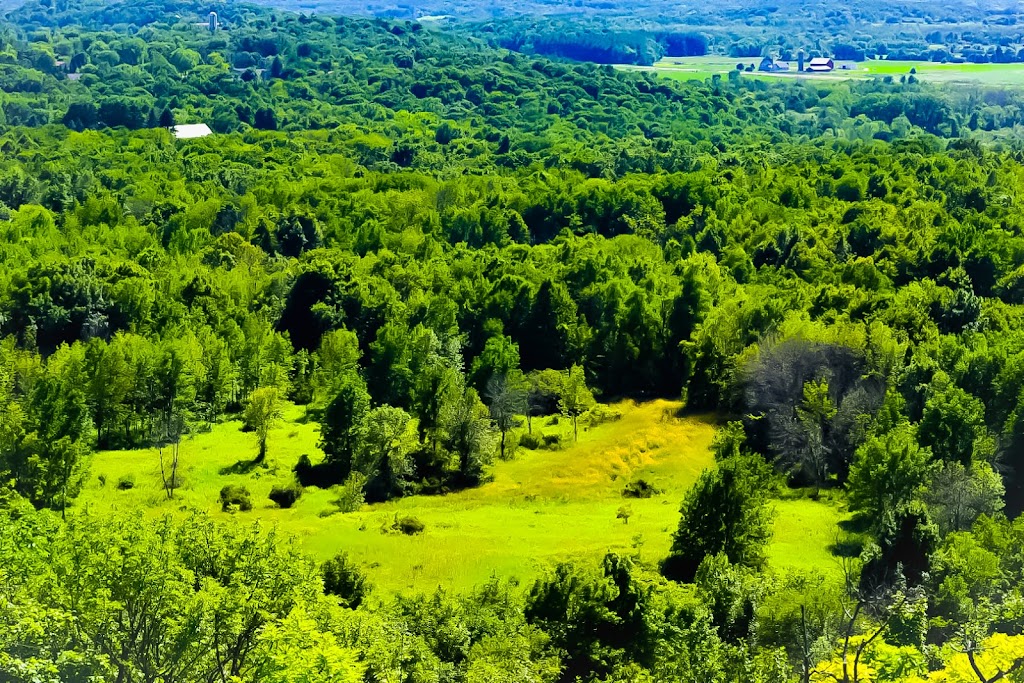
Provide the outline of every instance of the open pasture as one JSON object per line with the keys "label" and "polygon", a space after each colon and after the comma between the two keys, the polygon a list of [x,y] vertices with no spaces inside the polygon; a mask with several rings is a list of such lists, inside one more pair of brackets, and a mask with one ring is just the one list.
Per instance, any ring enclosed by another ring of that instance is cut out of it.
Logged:
{"label": "open pasture", "polygon": [[717,56],[699,57],[666,57],[651,67],[622,67],[627,68],[649,70],[676,80],[705,80],[717,74],[724,78],[739,64],[754,65],[755,71],[743,71],[742,78],[773,79],[795,79],[837,81],[890,76],[897,79],[901,76],[910,76],[912,68],[920,81],[936,83],[955,83],[969,85],[997,87],[1024,87],[1024,63],[999,64],[943,63],[924,61],[871,60],[858,63],[850,70],[838,70],[821,74],[800,73],[795,71],[768,73],[756,71],[760,58],[740,58]]}
{"label": "open pasture", "polygon": [[[219,510],[218,493],[225,484],[245,485],[252,494],[253,511],[233,515],[239,521],[259,520],[296,535],[305,549],[323,560],[344,549],[366,568],[373,584],[387,591],[430,590],[440,585],[466,589],[495,575],[527,582],[555,562],[572,559],[598,559],[607,551],[635,553],[653,563],[667,553],[683,495],[702,470],[715,464],[709,448],[717,423],[715,416],[678,416],[680,403],[660,400],[639,404],[625,401],[613,407],[622,417],[581,432],[578,443],[557,451],[520,449],[513,460],[494,463],[492,480],[481,487],[441,496],[412,496],[345,514],[336,513],[331,492],[310,486],[292,509],[280,509],[266,497],[273,485],[290,481],[293,463],[304,453],[319,460],[316,423],[305,419],[303,409],[292,406],[282,424],[270,434],[267,468],[248,464],[255,452],[255,437],[241,431],[239,422],[226,422],[181,443],[181,487],[169,501],[161,486],[159,453],[154,450],[101,452],[94,458],[86,486],[74,510],[101,514],[111,510],[141,510],[145,514],[180,513],[194,507],[226,519],[232,516]],[[828,570],[835,564],[827,550],[842,514],[832,505],[804,500],[777,500],[776,535],[769,555],[774,566]],[[648,499],[623,498],[623,486],[641,477],[663,492]],[[425,524],[424,532],[413,537],[387,531],[396,517],[413,516]],[[534,419],[534,431],[570,434],[570,427],[554,418]],[[617,514],[624,505],[631,514],[625,523]],[[129,490],[118,489],[121,480],[134,482]]]}

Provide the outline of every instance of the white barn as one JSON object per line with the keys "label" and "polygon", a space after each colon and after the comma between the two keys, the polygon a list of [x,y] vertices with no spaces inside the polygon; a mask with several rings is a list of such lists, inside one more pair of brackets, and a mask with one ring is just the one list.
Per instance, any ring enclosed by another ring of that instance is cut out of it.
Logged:
{"label": "white barn", "polygon": [[199,123],[197,124],[183,124],[174,126],[169,128],[176,139],[191,139],[204,137],[212,134],[213,132],[206,123]]}

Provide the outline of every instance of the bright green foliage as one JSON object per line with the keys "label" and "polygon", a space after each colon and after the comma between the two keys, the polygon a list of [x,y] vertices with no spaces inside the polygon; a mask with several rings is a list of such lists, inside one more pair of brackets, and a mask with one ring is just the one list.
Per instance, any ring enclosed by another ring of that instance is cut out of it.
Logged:
{"label": "bright green foliage", "polygon": [[367,477],[366,491],[368,500],[375,501],[400,496],[405,492],[412,469],[410,454],[415,438],[410,431],[411,418],[403,409],[387,406],[372,409],[365,415],[363,430],[364,436],[361,450],[356,453],[351,468]]}
{"label": "bright green foliage", "polygon": [[851,508],[864,513],[871,519],[879,523],[899,508],[915,499],[927,487],[932,470],[931,451],[918,445],[914,428],[902,422],[884,435],[871,437],[856,452],[850,471],[848,486]]}
{"label": "bright green foliage", "polygon": [[580,416],[594,405],[595,401],[591,392],[586,383],[583,368],[578,365],[574,365],[564,373],[559,393],[559,411],[572,421],[574,439],[578,439],[578,421]]}
{"label": "bright green foliage", "polygon": [[[148,670],[181,680],[202,680],[212,672],[222,671],[243,677],[259,676],[273,656],[267,649],[272,633],[263,628],[288,615],[298,603],[315,597],[318,583],[314,567],[280,537],[255,529],[227,530],[200,516],[179,522],[122,518],[101,520],[85,516],[58,527],[43,517],[6,518],[3,526],[4,548],[17,537],[35,537],[35,548],[3,559],[6,595],[0,610],[6,624],[12,619],[30,649],[3,647],[14,659],[0,659],[6,670],[14,672],[23,660],[28,667],[55,666],[62,678],[72,675],[105,679],[144,680]],[[28,618],[40,620],[30,629]]]}
{"label": "bright green foliage", "polygon": [[520,366],[520,359],[518,346],[509,337],[502,335],[488,339],[481,353],[474,362],[471,373],[472,381],[479,391],[485,391],[495,377],[507,377],[519,370]]}
{"label": "bright green foliage", "polygon": [[482,480],[484,467],[491,462],[497,446],[497,440],[488,409],[482,403],[475,390],[469,388],[452,408],[445,419],[444,429],[445,433],[444,446],[457,457],[458,463],[457,469],[464,485],[473,486],[478,485]]}
{"label": "bright green foliage", "polygon": [[296,608],[278,623],[268,627],[261,636],[260,652],[267,660],[267,673],[263,679],[269,683],[361,683],[364,679],[365,665],[359,661],[359,653],[355,649],[340,646],[334,634],[324,632],[301,608]]}
{"label": "bright green foliage", "polygon": [[321,568],[325,593],[337,597],[346,606],[352,609],[357,609],[371,589],[365,575],[359,567],[354,564],[347,554],[340,553],[324,563]]}
{"label": "bright green foliage", "polygon": [[0,368],[0,403],[4,410],[0,431],[0,480],[12,481],[14,489],[38,507],[65,508],[76,492],[89,446],[91,424],[84,389],[84,360],[81,346],[74,349],[62,347],[44,368],[35,367],[23,368],[32,374],[21,379],[27,385],[23,402],[19,402],[15,360],[5,368]]}
{"label": "bright green foliage", "polygon": [[321,405],[337,395],[343,384],[356,374],[360,357],[359,340],[355,334],[347,330],[334,330],[323,335],[316,355],[317,363],[313,379],[316,395],[316,403]]}
{"label": "bright green foliage", "polygon": [[973,536],[964,532],[954,532],[949,535],[937,551],[933,562],[932,581],[936,589],[934,601],[938,610],[947,618],[958,619],[969,618],[980,602],[995,598],[1006,578],[997,555],[985,547]]}
{"label": "bright green foliage", "polygon": [[757,594],[759,589],[753,573],[744,567],[731,564],[724,553],[706,556],[698,568],[694,578],[694,583],[702,593],[711,611],[712,619],[721,637],[730,642],[741,642],[750,636],[754,618],[754,609],[759,597]]}
{"label": "bright green foliage", "polygon": [[918,430],[921,443],[931,448],[936,458],[948,462],[956,462],[965,467],[970,467],[976,455],[976,451],[986,433],[984,406],[979,400],[959,387],[947,385],[944,379],[938,379],[929,393]]}
{"label": "bright green foliage", "polygon": [[714,439],[711,446],[716,462],[727,462],[746,453],[745,448],[746,438],[742,422],[732,421],[716,432]]}
{"label": "bright green foliage", "polygon": [[263,462],[266,456],[268,435],[273,426],[281,419],[282,413],[281,396],[277,387],[265,387],[256,390],[250,395],[246,405],[243,417],[245,424],[255,432],[258,446],[257,462]]}
{"label": "bright green foliage", "polygon": [[526,614],[527,621],[551,633],[553,646],[565,652],[564,668],[559,681],[574,681],[577,677],[608,675],[631,661],[651,668],[656,658],[656,647],[660,616],[654,613],[661,607],[652,603],[648,588],[640,581],[631,562],[614,554],[605,557],[602,575],[582,572],[568,565],[560,565],[549,578],[539,581],[533,586],[527,599]]}

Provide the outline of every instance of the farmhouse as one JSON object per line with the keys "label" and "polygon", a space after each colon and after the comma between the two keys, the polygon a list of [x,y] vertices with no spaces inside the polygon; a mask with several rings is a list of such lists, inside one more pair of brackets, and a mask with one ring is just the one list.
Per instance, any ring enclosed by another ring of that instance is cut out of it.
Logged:
{"label": "farmhouse", "polygon": [[821,57],[816,58],[812,58],[808,65],[807,70],[813,72],[831,72],[835,68],[835,64],[831,58]]}
{"label": "farmhouse", "polygon": [[766,72],[772,72],[789,71],[790,67],[788,62],[778,61],[769,56],[765,56],[762,60],[758,68],[759,71]]}
{"label": "farmhouse", "polygon": [[205,137],[212,134],[212,131],[206,123],[199,123],[197,124],[184,124],[171,127],[171,131],[176,139],[189,139]]}

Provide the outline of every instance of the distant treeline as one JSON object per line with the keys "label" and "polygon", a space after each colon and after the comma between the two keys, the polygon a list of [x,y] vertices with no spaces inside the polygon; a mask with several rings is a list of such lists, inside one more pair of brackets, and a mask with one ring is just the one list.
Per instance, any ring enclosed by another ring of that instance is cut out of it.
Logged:
{"label": "distant treeline", "polygon": [[702,56],[708,53],[708,38],[700,32],[665,32],[591,30],[591,27],[564,23],[531,26],[517,31],[505,33],[496,23],[480,28],[483,32],[496,34],[495,43],[502,48],[538,55],[607,64],[652,65],[664,56],[679,57]]}

